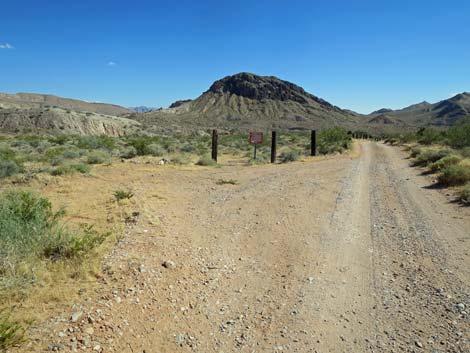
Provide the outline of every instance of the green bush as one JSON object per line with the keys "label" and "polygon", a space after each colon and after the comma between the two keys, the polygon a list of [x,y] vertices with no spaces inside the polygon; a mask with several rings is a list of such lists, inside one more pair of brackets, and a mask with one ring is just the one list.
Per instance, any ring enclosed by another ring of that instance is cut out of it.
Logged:
{"label": "green bush", "polygon": [[171,159],[171,163],[178,165],[185,165],[190,163],[191,162],[189,156],[186,154],[181,154],[177,155]]}
{"label": "green bush", "polygon": [[460,120],[459,122],[449,129],[447,133],[447,137],[449,145],[455,148],[459,148],[470,147],[470,117],[465,119]]}
{"label": "green bush", "polygon": [[24,190],[11,190],[0,195],[0,253],[0,288],[10,287],[20,282],[24,285],[31,284],[36,280],[34,268],[38,261],[51,260],[55,261],[81,257],[94,246],[104,240],[105,235],[101,236],[89,228],[79,234],[72,233],[60,220],[64,214],[63,209],[54,213],[50,201],[36,193]]}
{"label": "green bush", "polygon": [[462,156],[462,157],[466,158],[470,158],[470,147],[465,147],[461,149],[460,148],[459,152]]}
{"label": "green bush", "polygon": [[87,136],[79,137],[76,146],[81,149],[94,150],[101,149],[111,151],[117,147],[117,139],[110,136],[103,135],[101,136]]}
{"label": "green bush", "polygon": [[470,182],[466,184],[460,192],[459,196],[459,200],[464,203],[470,205]]}
{"label": "green bush", "polygon": [[65,149],[63,153],[63,157],[67,159],[73,159],[78,158],[83,154],[81,150],[75,147],[70,147],[66,149]]}
{"label": "green bush", "polygon": [[346,131],[340,128],[332,128],[327,130],[321,131],[318,136],[318,152],[321,154],[326,154],[339,152],[340,153],[349,148],[351,142],[351,138]]}
{"label": "green bush", "polygon": [[113,194],[117,202],[125,199],[131,199],[134,195],[134,193],[132,191],[128,190],[116,190]]}
{"label": "green bush", "polygon": [[196,165],[203,166],[213,166],[217,164],[211,157],[210,155],[203,155],[196,163]]}
{"label": "green bush", "polygon": [[191,153],[195,151],[197,147],[189,143],[184,143],[180,149],[183,152],[187,153]]}
{"label": "green bush", "polygon": [[20,173],[22,171],[22,167],[16,162],[12,160],[1,160],[0,158],[0,179],[15,175],[16,174]]}
{"label": "green bush", "polygon": [[69,174],[71,174],[75,172],[75,170],[68,165],[62,165],[55,168],[50,171],[51,176],[52,175],[55,176],[59,176]]}
{"label": "green bush", "polygon": [[78,163],[76,164],[71,164],[70,167],[73,170],[78,172],[82,174],[86,174],[90,173],[90,167],[87,165],[83,163]]}
{"label": "green bush", "polygon": [[65,160],[63,156],[58,156],[56,157],[55,157],[50,160],[50,164],[53,166],[58,166],[63,164]]}
{"label": "green bush", "polygon": [[14,323],[10,321],[10,316],[4,311],[0,313],[0,350],[2,350],[12,346],[13,345],[23,342],[24,330],[21,325]]}
{"label": "green bush", "polygon": [[452,150],[448,148],[438,148],[436,149],[432,148],[428,148],[426,149],[422,149],[421,151],[416,157],[412,163],[412,165],[417,166],[426,166],[439,160],[442,158],[452,154]]}
{"label": "green bush", "polygon": [[137,156],[137,150],[132,146],[128,146],[130,147],[126,147],[120,150],[120,157],[125,159],[129,159],[133,158]]}
{"label": "green bush", "polygon": [[413,146],[415,147],[412,147],[410,152],[410,156],[413,158],[417,157],[418,155],[422,153],[422,147],[418,146]]}
{"label": "green bush", "polygon": [[418,142],[423,144],[428,145],[435,143],[439,143],[439,142],[443,141],[443,135],[441,132],[431,128],[426,128],[422,129],[417,133],[418,137]]}
{"label": "green bush", "polygon": [[146,155],[159,156],[163,156],[165,153],[165,149],[161,146],[159,144],[154,143],[147,145],[145,148],[145,153]]}
{"label": "green bush", "polygon": [[298,151],[296,150],[288,149],[290,150],[287,150],[281,154],[280,159],[282,163],[286,163],[296,161],[299,159],[300,155]]}
{"label": "green bush", "polygon": [[470,181],[470,163],[462,163],[451,165],[443,169],[441,173],[438,178],[439,183],[446,186],[451,186],[462,185]]}
{"label": "green bush", "polygon": [[95,150],[97,151],[92,151],[88,154],[86,162],[89,164],[101,164],[106,163],[110,161],[110,157],[109,153],[99,150]]}
{"label": "green bush", "polygon": [[434,162],[429,165],[429,169],[433,172],[437,172],[449,166],[454,164],[458,164],[462,159],[462,158],[454,154],[450,154]]}

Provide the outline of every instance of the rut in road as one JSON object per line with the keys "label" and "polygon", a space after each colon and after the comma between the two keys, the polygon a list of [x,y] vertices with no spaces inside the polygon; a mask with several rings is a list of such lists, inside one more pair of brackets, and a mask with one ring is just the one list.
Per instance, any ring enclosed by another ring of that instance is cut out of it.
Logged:
{"label": "rut in road", "polygon": [[[105,352],[455,352],[469,352],[468,335],[470,328],[468,317],[456,308],[457,303],[469,304],[469,241],[470,219],[468,210],[449,203],[439,191],[422,188],[427,181],[413,170],[397,149],[376,143],[362,142],[349,154],[289,165],[185,169],[136,167],[138,178],[130,180],[142,214],[138,224],[130,228],[113,252],[105,258],[103,281],[95,293],[79,304],[84,313],[82,322],[72,323],[59,319],[50,321],[32,335],[45,346],[90,350],[97,345]],[[95,179],[78,191],[93,196],[104,186]],[[217,179],[236,179],[239,185],[216,185]],[[126,174],[109,171],[117,184]],[[174,261],[175,268],[161,267],[164,260]]]}

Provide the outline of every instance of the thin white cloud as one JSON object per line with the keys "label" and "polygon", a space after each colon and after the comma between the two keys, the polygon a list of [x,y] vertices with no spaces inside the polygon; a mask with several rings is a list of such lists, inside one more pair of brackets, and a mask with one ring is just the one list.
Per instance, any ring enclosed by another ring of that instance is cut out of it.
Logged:
{"label": "thin white cloud", "polygon": [[0,49],[14,49],[14,45],[13,47],[12,45],[8,43],[3,43],[5,44],[0,44]]}
{"label": "thin white cloud", "polygon": [[109,61],[107,64],[107,66],[113,67],[118,65],[117,64],[117,63],[113,61]]}

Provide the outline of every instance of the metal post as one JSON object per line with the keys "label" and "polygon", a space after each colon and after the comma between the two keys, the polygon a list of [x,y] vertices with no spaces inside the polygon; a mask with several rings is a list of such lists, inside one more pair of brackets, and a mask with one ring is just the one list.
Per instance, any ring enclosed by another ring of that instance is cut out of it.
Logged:
{"label": "metal post", "polygon": [[254,147],[254,160],[256,160],[257,145],[255,142]]}
{"label": "metal post", "polygon": [[311,156],[315,156],[316,154],[316,130],[311,130]]}
{"label": "metal post", "polygon": [[217,162],[217,158],[218,142],[218,134],[216,129],[212,130],[212,159]]}
{"label": "metal post", "polygon": [[277,146],[277,140],[276,131],[272,131],[271,146],[271,163],[275,163],[276,159],[276,155],[277,151],[276,152]]}

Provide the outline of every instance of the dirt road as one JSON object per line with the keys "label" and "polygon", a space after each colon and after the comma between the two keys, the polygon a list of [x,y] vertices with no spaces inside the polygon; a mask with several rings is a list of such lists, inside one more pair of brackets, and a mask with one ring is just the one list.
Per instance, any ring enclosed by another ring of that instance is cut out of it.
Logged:
{"label": "dirt road", "polygon": [[[470,320],[467,312],[470,305],[470,210],[451,203],[442,191],[426,187],[431,181],[408,166],[408,162],[397,148],[363,141],[352,154],[286,165],[187,169],[131,165],[128,173],[107,168],[98,180],[84,181],[82,187],[68,195],[73,210],[74,194],[97,199],[95,206],[105,201],[99,192],[123,183],[131,184],[140,214],[137,224],[130,226],[116,249],[105,258],[103,278],[96,291],[82,294],[82,300],[32,333],[36,340],[23,350],[37,351],[41,348],[68,351],[141,352],[470,352]],[[235,179],[237,184],[217,185],[218,179]],[[84,312],[76,322],[68,321],[72,312]]]}

